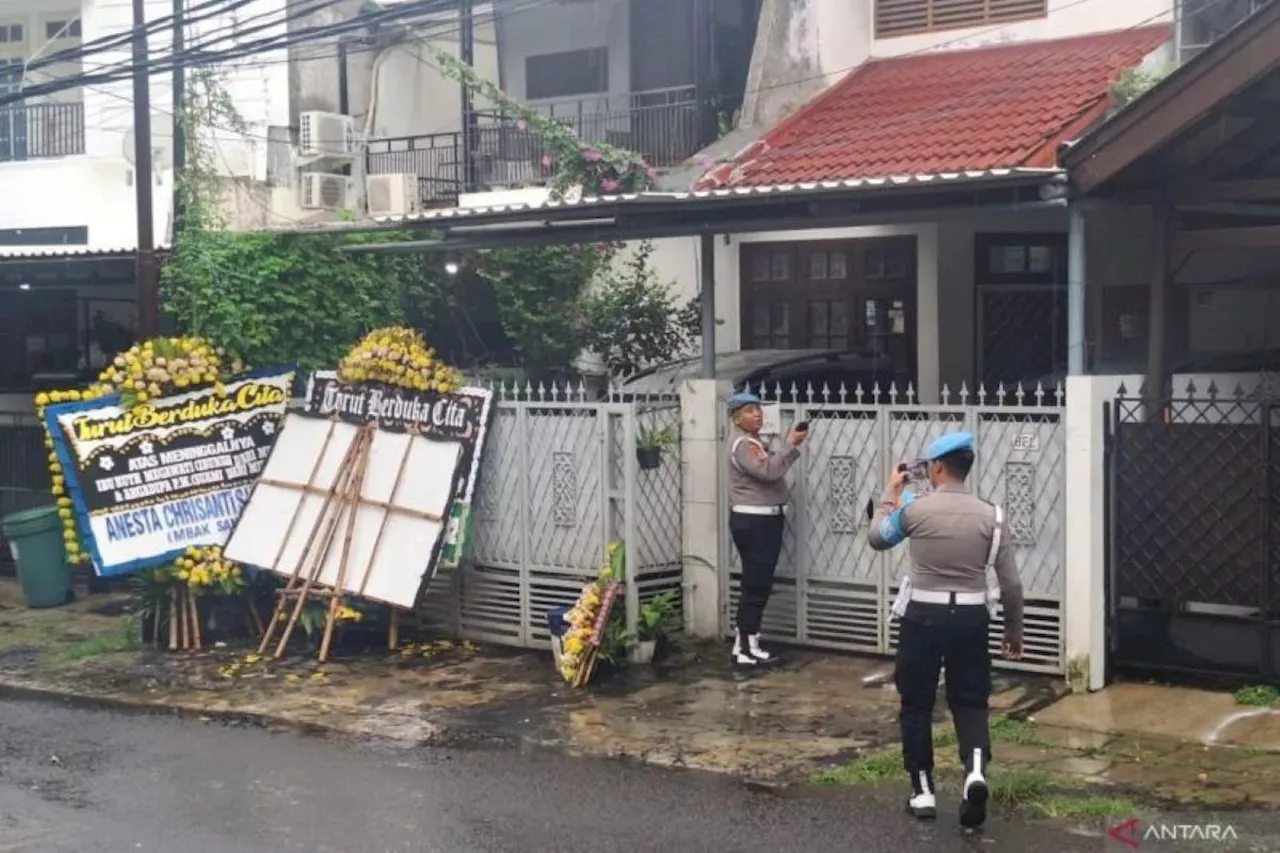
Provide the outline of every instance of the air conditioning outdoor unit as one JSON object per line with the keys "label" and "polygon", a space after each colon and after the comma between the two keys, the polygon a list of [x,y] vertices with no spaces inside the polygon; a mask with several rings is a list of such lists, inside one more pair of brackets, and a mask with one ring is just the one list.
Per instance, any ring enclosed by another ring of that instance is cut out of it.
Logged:
{"label": "air conditioning outdoor unit", "polygon": [[350,178],[344,175],[314,172],[303,172],[301,176],[301,193],[300,206],[305,209],[326,210],[344,209],[349,207],[350,185]]}
{"label": "air conditioning outdoor unit", "polygon": [[413,174],[396,173],[388,174],[369,175],[366,180],[366,191],[369,216],[401,216],[418,212],[421,208],[417,176]]}
{"label": "air conditioning outdoor unit", "polygon": [[299,148],[301,155],[313,157],[321,156],[352,157],[357,153],[357,132],[353,116],[317,111],[302,112],[300,118]]}

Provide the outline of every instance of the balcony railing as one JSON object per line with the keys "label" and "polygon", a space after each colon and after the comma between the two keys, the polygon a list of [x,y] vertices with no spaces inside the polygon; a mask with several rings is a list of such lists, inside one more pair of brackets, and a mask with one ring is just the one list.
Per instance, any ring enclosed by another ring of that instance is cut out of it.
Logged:
{"label": "balcony railing", "polygon": [[[714,140],[716,125],[714,109],[695,99],[693,86],[571,101],[542,102],[533,108],[573,129],[585,142],[603,142],[637,152],[651,165],[661,167],[676,166]],[[369,174],[405,173],[418,175],[422,203],[429,205],[454,203],[464,182],[463,147],[461,133],[453,132],[423,136],[369,141],[366,169]],[[477,178],[482,185],[539,185],[552,177],[544,162],[545,150],[540,135],[524,123],[502,114],[481,113],[475,141]]]}
{"label": "balcony railing", "polygon": [[19,103],[0,107],[0,162],[63,157],[85,153],[84,111],[82,103]]}

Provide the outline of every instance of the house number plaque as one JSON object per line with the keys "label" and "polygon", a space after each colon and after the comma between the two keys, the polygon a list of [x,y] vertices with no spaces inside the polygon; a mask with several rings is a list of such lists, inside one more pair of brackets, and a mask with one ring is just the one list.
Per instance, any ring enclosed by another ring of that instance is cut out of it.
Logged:
{"label": "house number plaque", "polygon": [[1012,450],[1020,452],[1038,452],[1039,448],[1039,435],[1032,433],[1015,434],[1012,438]]}

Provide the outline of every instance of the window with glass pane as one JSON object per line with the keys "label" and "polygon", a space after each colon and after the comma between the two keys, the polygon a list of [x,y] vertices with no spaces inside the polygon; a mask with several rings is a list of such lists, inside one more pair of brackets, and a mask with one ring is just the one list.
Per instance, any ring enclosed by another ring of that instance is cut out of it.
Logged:
{"label": "window with glass pane", "polygon": [[1032,246],[1028,248],[1027,263],[1028,271],[1034,273],[1047,273],[1052,271],[1053,255],[1051,247],[1047,246]]}
{"label": "window with glass pane", "polygon": [[813,280],[824,280],[828,278],[828,253],[821,251],[814,251],[810,256],[809,278]]}
{"label": "window with glass pane", "polygon": [[834,280],[842,280],[847,278],[847,262],[845,253],[841,251],[828,252],[828,278]]}
{"label": "window with glass pane", "polygon": [[848,303],[842,300],[836,300],[829,303],[828,313],[829,321],[828,331],[833,349],[849,349],[849,330]]}
{"label": "window with glass pane", "polygon": [[773,348],[787,348],[789,344],[789,305],[784,302],[774,302],[771,307],[772,329]]}
{"label": "window with glass pane", "polygon": [[789,347],[789,305],[785,302],[758,301],[752,306],[751,341],[751,348],[758,349],[785,348]]}
{"label": "window with glass pane", "polygon": [[810,301],[809,306],[809,345],[814,348],[825,348],[829,347],[828,338],[829,320],[828,303],[824,301]]}
{"label": "window with glass pane", "polygon": [[839,300],[818,300],[808,302],[808,334],[810,347],[820,349],[848,349],[848,330],[847,303]]}
{"label": "window with glass pane", "polygon": [[751,277],[753,281],[760,282],[769,281],[771,276],[771,269],[770,256],[767,254],[762,253],[753,255],[751,265]]}
{"label": "window with glass pane", "polygon": [[771,253],[770,259],[771,275],[771,280],[778,281],[785,281],[791,277],[790,262],[791,259],[789,253],[784,251],[776,251]]}
{"label": "window with glass pane", "polygon": [[910,267],[910,260],[907,249],[896,246],[885,250],[885,276],[892,278],[899,278],[904,277],[908,274]]}
{"label": "window with glass pane", "polygon": [[990,255],[991,271],[995,273],[1019,273],[1027,271],[1027,247],[1022,245],[993,246]]}
{"label": "window with glass pane", "polygon": [[885,274],[885,253],[883,249],[878,247],[867,248],[864,258],[864,275],[868,278],[882,278]]}

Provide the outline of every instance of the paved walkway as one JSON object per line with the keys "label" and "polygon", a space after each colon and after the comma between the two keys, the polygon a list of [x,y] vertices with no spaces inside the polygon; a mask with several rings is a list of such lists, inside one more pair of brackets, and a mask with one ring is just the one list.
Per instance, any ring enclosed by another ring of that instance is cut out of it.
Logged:
{"label": "paved walkway", "polygon": [[[396,654],[375,651],[318,666],[310,659],[265,660],[240,648],[186,654],[128,649],[119,599],[99,595],[57,610],[31,611],[17,603],[12,583],[0,581],[0,684],[9,689],[205,715],[227,715],[354,736],[440,744],[490,740],[555,747],[571,754],[635,758],[651,764],[708,770],[771,785],[806,781],[869,782],[896,780],[896,693],[891,686],[863,687],[862,678],[887,668],[884,659],[796,652],[783,667],[740,679],[728,671],[719,645],[694,647],[667,665],[643,669],[589,691],[571,691],[554,675],[548,653],[523,653],[444,641],[412,643]],[[1267,714],[1217,727],[1209,722],[1237,712],[1230,696],[1136,685],[1059,701],[1061,684],[1048,679],[1000,676],[994,704],[999,720],[997,759],[1003,769],[1020,771],[1019,784],[1055,788],[1078,784],[1199,803],[1280,807],[1280,748]]]}

